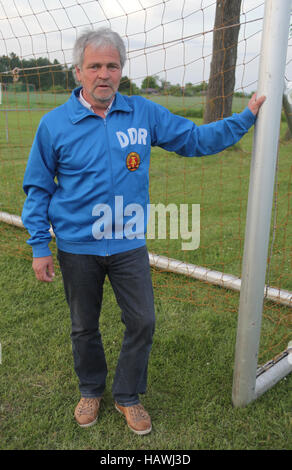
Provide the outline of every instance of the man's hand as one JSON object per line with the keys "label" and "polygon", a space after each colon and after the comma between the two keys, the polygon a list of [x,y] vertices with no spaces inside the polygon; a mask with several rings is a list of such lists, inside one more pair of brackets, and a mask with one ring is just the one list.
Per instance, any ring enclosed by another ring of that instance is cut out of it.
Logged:
{"label": "man's hand", "polygon": [[256,93],[254,93],[251,98],[248,104],[248,107],[253,114],[256,116],[261,106],[266,99],[265,95],[258,98]]}
{"label": "man's hand", "polygon": [[54,272],[53,260],[52,256],[46,256],[48,257],[33,258],[33,260],[32,267],[35,273],[36,277],[39,281],[48,282],[52,282],[55,275]]}

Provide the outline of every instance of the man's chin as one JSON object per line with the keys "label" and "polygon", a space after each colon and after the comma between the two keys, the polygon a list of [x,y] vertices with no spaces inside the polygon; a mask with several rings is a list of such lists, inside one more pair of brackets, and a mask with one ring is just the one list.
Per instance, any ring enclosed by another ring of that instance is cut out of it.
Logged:
{"label": "man's chin", "polygon": [[115,94],[115,92],[111,92],[111,93],[104,95],[99,95],[93,94],[92,96],[94,100],[98,103],[106,104],[111,102]]}

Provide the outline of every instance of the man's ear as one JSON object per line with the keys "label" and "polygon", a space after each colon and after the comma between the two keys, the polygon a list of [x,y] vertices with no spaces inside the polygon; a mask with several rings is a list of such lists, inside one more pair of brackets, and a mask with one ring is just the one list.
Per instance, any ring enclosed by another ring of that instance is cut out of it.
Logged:
{"label": "man's ear", "polygon": [[77,66],[75,64],[75,75],[78,81],[81,82],[81,69]]}

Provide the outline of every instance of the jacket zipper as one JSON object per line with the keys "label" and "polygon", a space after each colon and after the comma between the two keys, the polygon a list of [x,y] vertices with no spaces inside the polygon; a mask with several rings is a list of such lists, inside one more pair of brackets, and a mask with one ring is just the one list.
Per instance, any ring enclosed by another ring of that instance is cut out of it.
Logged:
{"label": "jacket zipper", "polygon": [[[112,162],[109,143],[108,137],[107,124],[106,118],[107,120],[107,115],[103,120],[104,124],[106,137],[106,141],[108,152],[108,156],[110,169],[111,179],[112,197],[113,202],[114,200],[114,189],[113,191],[114,185],[113,179]],[[108,256],[110,255],[109,250],[109,239],[106,239],[106,256]]]}

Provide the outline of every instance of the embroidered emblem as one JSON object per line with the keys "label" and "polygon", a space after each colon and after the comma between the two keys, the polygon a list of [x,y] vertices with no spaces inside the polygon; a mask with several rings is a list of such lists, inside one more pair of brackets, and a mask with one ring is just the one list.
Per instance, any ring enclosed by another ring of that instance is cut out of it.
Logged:
{"label": "embroidered emblem", "polygon": [[132,153],[129,153],[126,160],[126,164],[129,171],[134,171],[138,169],[140,164],[140,158],[139,154],[135,152],[130,152]]}

